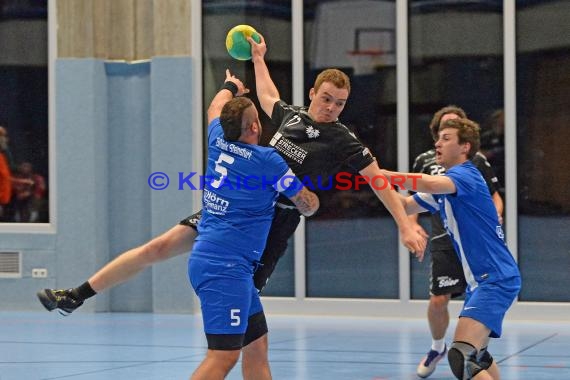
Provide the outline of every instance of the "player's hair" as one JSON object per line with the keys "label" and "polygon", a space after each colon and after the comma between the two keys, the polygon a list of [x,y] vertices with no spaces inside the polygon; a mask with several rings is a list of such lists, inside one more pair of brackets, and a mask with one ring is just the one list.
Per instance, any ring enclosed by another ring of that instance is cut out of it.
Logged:
{"label": "player's hair", "polygon": [[325,82],[329,82],[333,84],[340,89],[347,89],[349,93],[351,89],[350,80],[347,74],[337,69],[326,69],[319,73],[315,81],[313,88],[317,92],[321,85]]}
{"label": "player's hair", "polygon": [[462,118],[467,118],[466,112],[461,108],[457,106],[453,105],[449,105],[442,108],[435,113],[430,123],[429,127],[434,141],[438,140],[438,133],[440,128],[441,120],[446,114],[454,114]]}
{"label": "player's hair", "polygon": [[447,120],[440,125],[440,130],[451,128],[457,129],[458,140],[459,144],[470,143],[470,149],[467,155],[468,159],[472,159],[480,148],[480,129],[479,125],[475,122],[466,118],[459,118],[457,119],[451,119]]}
{"label": "player's hair", "polygon": [[245,111],[250,107],[254,106],[253,102],[249,99],[244,97],[236,97],[226,103],[221,110],[220,121],[224,134],[224,139],[228,141],[237,141],[240,137],[243,129],[248,127],[248,118],[244,116]]}

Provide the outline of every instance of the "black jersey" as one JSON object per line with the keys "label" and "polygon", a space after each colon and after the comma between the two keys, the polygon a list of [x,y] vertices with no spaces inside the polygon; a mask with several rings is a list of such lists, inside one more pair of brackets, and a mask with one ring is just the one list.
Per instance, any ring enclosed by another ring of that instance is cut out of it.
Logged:
{"label": "black jersey", "polygon": [[339,172],[341,168],[348,167],[357,172],[365,168],[375,160],[371,153],[348,128],[338,121],[329,123],[317,123],[308,115],[306,107],[292,106],[282,101],[277,101],[274,106],[271,121],[278,129],[268,144],[275,148],[286,161],[295,174],[302,179],[309,178],[314,185],[329,183],[329,178]]}
{"label": "black jersey", "polygon": [[[430,238],[431,250],[438,250],[453,249],[453,245],[450,238],[442,224],[439,213],[431,214],[431,222],[432,229]],[[415,159],[412,171],[416,173],[420,173],[432,175],[443,175],[446,169],[436,163],[435,154],[435,148],[421,154]],[[471,161],[479,170],[488,187],[489,191],[491,195],[499,190],[499,183],[493,169],[483,154],[478,151]]]}

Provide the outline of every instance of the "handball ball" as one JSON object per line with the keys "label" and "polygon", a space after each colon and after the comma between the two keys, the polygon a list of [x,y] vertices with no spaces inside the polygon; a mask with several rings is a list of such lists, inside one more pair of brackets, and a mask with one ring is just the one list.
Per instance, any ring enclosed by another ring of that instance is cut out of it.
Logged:
{"label": "handball ball", "polygon": [[226,47],[229,55],[238,60],[247,60],[251,59],[251,47],[249,42],[247,41],[247,37],[252,37],[255,42],[259,43],[262,40],[256,30],[252,26],[242,24],[234,27],[228,32],[226,39]]}

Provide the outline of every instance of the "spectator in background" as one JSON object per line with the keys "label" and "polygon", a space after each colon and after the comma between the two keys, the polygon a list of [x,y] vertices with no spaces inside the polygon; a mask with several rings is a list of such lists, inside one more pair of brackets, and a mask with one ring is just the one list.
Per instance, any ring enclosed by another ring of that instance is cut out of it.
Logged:
{"label": "spectator in background", "polygon": [[10,167],[10,157],[8,146],[8,135],[7,131],[4,127],[0,126],[0,222],[5,222],[9,221],[8,215],[6,215],[6,206],[10,203],[12,196],[12,183],[11,179],[12,175]]}
{"label": "spectator in background", "polygon": [[30,171],[32,174],[32,179],[34,182],[33,196],[32,198],[31,207],[30,222],[35,222],[44,223],[48,222],[47,213],[47,201],[46,197],[47,189],[46,182],[43,176],[33,171],[33,168],[30,163]]}
{"label": "spectator in background", "polygon": [[9,147],[9,137],[7,129],[4,126],[0,125],[0,152],[4,153],[6,159],[8,164],[11,171],[11,172],[15,171],[15,165],[13,157]]}
{"label": "spectator in background", "polygon": [[32,164],[28,162],[23,162],[18,165],[16,172],[12,179],[14,221],[24,223],[37,221],[38,217],[38,209],[45,193],[45,181],[42,176],[34,173]]}

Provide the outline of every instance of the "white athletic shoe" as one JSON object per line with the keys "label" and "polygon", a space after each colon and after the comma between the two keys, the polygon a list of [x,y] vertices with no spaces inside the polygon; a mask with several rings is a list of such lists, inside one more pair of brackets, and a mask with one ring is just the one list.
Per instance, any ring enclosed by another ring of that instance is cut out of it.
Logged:
{"label": "white athletic shoe", "polygon": [[427,355],[423,358],[417,368],[417,375],[422,378],[427,378],[435,371],[437,363],[446,356],[447,349],[446,345],[443,352],[439,353],[434,350],[430,350]]}

